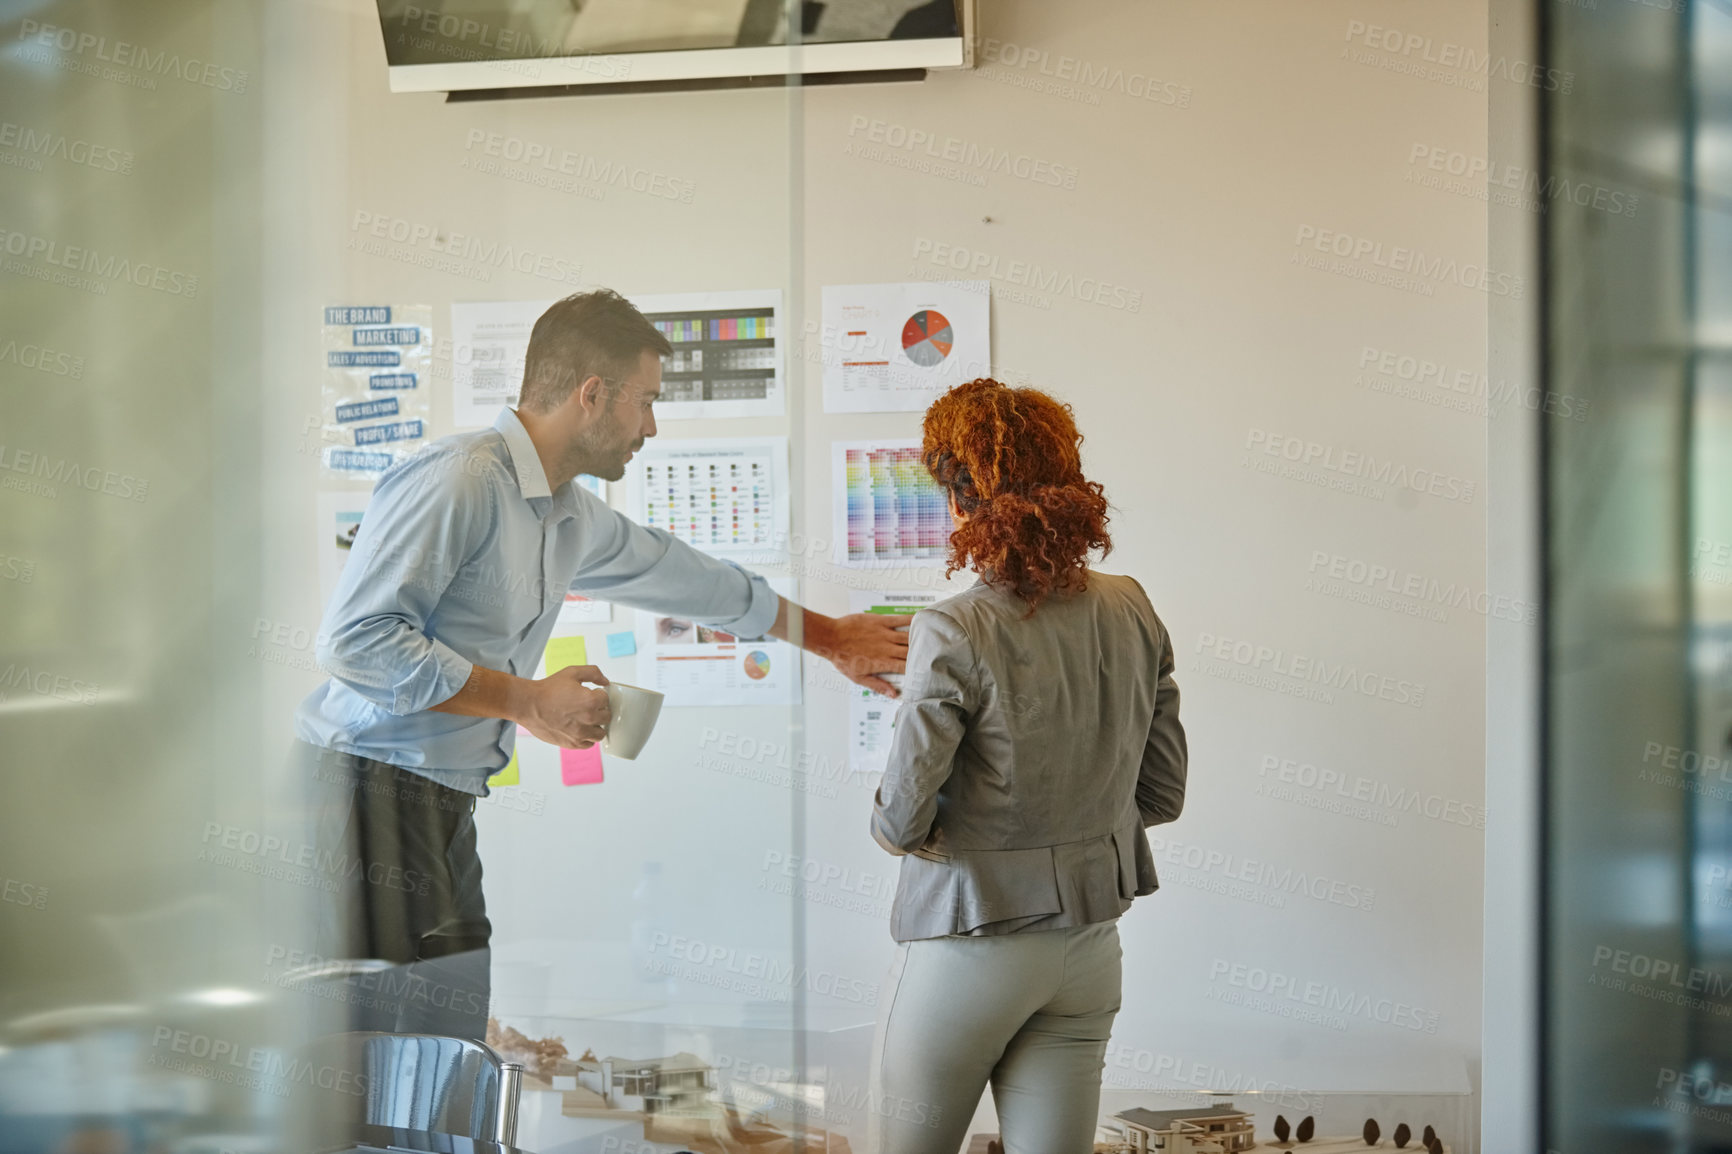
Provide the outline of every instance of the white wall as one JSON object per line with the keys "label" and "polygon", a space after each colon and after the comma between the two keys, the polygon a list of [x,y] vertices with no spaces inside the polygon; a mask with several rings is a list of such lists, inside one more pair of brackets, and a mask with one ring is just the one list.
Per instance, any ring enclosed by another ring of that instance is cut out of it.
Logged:
{"label": "white wall", "polygon": [[[546,298],[560,287],[503,269],[484,280],[419,267],[411,251],[350,249],[356,210],[498,239],[581,262],[584,280],[629,292],[786,287],[793,327],[815,320],[820,285],[947,276],[947,258],[993,280],[994,371],[1071,400],[1086,438],[1085,464],[1113,498],[1116,551],[1103,567],[1142,579],[1176,639],[1193,764],[1187,813],[1159,836],[1163,889],[1125,917],[1126,998],[1108,1065],[1109,1086],[1442,1091],[1466,1086],[1480,1050],[1485,652],[1487,418],[1439,402],[1485,399],[1374,372],[1378,351],[1441,365],[1445,383],[1485,374],[1488,293],[1459,283],[1462,267],[1485,265],[1487,214],[1476,197],[1424,185],[1416,148],[1485,157],[1488,82],[1452,64],[1462,47],[1485,53],[1483,7],[1428,3],[1093,3],[1059,6],[1013,0],[983,6],[984,67],[915,84],[460,104],[386,93],[378,29],[359,6],[319,10],[311,35],[353,55],[347,71],[325,72],[348,96],[318,116],[332,143],[298,201],[310,232],[284,231],[291,265],[328,264],[277,321],[309,335],[318,304],[379,299],[430,303],[442,319],[451,300]],[[631,973],[657,928],[735,951],[684,984],[666,1048],[705,1051],[704,1023],[776,1022],[776,998],[718,987],[737,968],[804,958],[822,991],[807,996],[815,1024],[866,1024],[892,950],[882,915],[845,908],[862,887],[876,906],[893,867],[865,835],[870,787],[820,782],[800,791],[699,768],[705,726],[844,759],[846,706],[830,671],[811,661],[800,710],[676,711],[639,763],[610,767],[605,786],[562,790],[546,750],[528,754],[520,813],[493,802],[482,816],[501,1010],[531,1026],[654,997]],[[917,414],[824,415],[815,364],[795,358],[788,418],[664,426],[663,436],[788,433],[794,445],[796,529],[829,536],[829,441],[917,433]],[[526,185],[466,168],[471,131],[501,131],[694,182],[689,206],[610,187],[601,199]],[[1270,434],[1473,485],[1466,501],[1391,486],[1369,496],[1252,469]],[[878,120],[1074,168],[1074,189],[993,173],[960,181],[867,151]],[[1251,670],[1211,655],[1214,638],[1373,674],[1416,707],[1337,688],[1328,702],[1293,696],[1293,679],[1235,680]],[[1469,603],[1415,616],[1429,605],[1352,586],[1310,588],[1335,557],[1469,590]],[[276,464],[300,507],[270,510],[286,542],[311,541],[312,462],[278,429]],[[1378,284],[1373,259],[1332,258],[1308,245],[1325,230],[1379,246],[1382,260],[1417,249],[1441,271]],[[284,545],[284,585],[270,593],[272,615],[317,620],[312,551]],[[1155,100],[1052,80],[1065,58],[1157,81]],[[793,902],[775,891],[777,853],[849,871]],[[1265,972],[1348,1008],[1293,1017],[1291,999],[1246,1005]],[[1361,802],[1262,771],[1269,761],[1314,767],[1372,795]],[[590,1045],[653,1044],[621,1025],[572,1027],[573,1049]],[[845,608],[846,589],[807,567],[803,599],[827,613]],[[648,861],[665,870],[653,910],[632,899]],[[297,374],[293,416],[317,411],[317,377]],[[1363,24],[1398,30],[1392,49],[1366,47]],[[1122,309],[1089,302],[1096,281],[1119,286]],[[278,697],[289,701],[309,677],[289,673]],[[1534,289],[1500,267],[1502,291]],[[1388,804],[1418,794],[1428,815]],[[631,662],[601,663],[629,680]]]}

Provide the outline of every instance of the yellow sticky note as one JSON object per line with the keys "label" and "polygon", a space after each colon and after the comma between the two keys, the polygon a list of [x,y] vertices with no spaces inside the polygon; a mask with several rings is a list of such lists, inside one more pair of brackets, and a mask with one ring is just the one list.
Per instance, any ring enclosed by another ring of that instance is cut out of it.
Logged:
{"label": "yellow sticky note", "polygon": [[491,787],[507,786],[520,784],[520,770],[517,752],[514,751],[512,758],[506,767],[488,779],[487,784]]}
{"label": "yellow sticky note", "polygon": [[553,637],[548,642],[545,652],[545,671],[550,675],[568,666],[588,664],[584,637],[580,636]]}

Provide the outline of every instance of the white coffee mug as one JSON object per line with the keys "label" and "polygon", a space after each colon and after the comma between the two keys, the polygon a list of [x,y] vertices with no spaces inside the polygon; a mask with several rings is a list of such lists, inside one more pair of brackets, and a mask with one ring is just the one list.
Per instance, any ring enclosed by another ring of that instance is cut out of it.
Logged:
{"label": "white coffee mug", "polygon": [[658,719],[664,700],[663,693],[616,682],[611,682],[605,686],[611,714],[602,745],[604,752],[623,759],[635,759],[646,744]]}

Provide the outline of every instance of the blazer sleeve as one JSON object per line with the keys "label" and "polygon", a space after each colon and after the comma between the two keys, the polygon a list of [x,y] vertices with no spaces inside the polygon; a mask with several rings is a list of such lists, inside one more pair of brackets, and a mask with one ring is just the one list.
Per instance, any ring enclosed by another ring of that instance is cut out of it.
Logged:
{"label": "blazer sleeve", "polygon": [[1135,800],[1145,827],[1174,821],[1182,811],[1185,793],[1188,753],[1185,733],[1179,717],[1180,694],[1173,677],[1175,665],[1170,637],[1157,615],[1155,619],[1161,651],[1159,659],[1155,708],[1142,754]]}
{"label": "blazer sleeve", "polygon": [[939,610],[925,609],[916,614],[910,628],[909,657],[885,772],[875,798],[871,827],[873,838],[888,852],[901,856],[916,851],[929,839],[938,811],[940,790],[951,774],[954,756],[977,704],[978,690],[972,646],[959,623]]}

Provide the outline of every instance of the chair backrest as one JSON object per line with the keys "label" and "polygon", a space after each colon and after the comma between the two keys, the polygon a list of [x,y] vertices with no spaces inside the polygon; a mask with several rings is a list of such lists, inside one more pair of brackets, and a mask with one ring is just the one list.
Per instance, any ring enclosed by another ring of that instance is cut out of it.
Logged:
{"label": "chair backrest", "polygon": [[[326,1036],[309,1047],[309,1068],[325,1072],[314,1079],[323,1129],[355,1122],[489,1140],[499,1137],[505,1064],[491,1048],[471,1040],[437,1035],[354,1032]],[[504,1108],[514,1115],[514,1102]]]}

